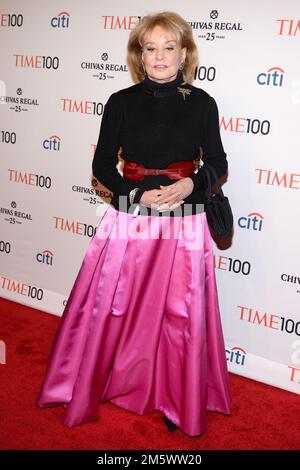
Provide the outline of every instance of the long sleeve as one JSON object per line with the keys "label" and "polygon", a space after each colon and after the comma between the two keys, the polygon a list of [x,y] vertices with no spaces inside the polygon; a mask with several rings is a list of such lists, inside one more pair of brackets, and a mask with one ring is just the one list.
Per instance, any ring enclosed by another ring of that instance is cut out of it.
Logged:
{"label": "long sleeve", "polygon": [[[209,99],[207,117],[202,145],[203,151],[203,164],[208,163],[214,168],[216,173],[219,178],[226,174],[228,166],[226,155],[224,151],[221,139],[219,127],[219,116],[217,104],[213,97],[210,96]],[[193,192],[202,189],[207,189],[208,186],[206,174],[201,166],[196,173],[190,177],[193,180],[194,186]],[[211,174],[212,184],[216,182]]]}
{"label": "long sleeve", "polygon": [[[92,170],[94,175],[104,186],[115,194],[128,196],[130,191],[135,188],[140,187],[138,181],[133,180],[131,181],[125,179],[121,176],[116,167],[118,163],[118,158],[117,154],[120,147],[120,132],[122,124],[122,111],[117,93],[113,93],[109,98],[104,108],[98,141],[95,152],[92,164]],[[133,202],[138,202],[143,192],[139,191],[137,196]]]}

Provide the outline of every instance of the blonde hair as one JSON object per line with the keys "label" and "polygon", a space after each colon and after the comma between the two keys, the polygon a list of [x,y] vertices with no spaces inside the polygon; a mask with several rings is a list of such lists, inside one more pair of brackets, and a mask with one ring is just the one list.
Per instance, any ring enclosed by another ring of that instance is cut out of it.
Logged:
{"label": "blonde hair", "polygon": [[165,12],[154,13],[144,16],[136,28],[131,31],[127,47],[127,62],[134,82],[140,82],[146,77],[141,58],[143,42],[146,34],[152,31],[158,25],[167,31],[174,33],[175,37],[182,48],[186,47],[186,57],[184,67],[182,71],[185,82],[192,83],[194,80],[195,70],[198,63],[198,50],[193,38],[193,34],[191,26],[177,13],[168,11],[163,11]]}

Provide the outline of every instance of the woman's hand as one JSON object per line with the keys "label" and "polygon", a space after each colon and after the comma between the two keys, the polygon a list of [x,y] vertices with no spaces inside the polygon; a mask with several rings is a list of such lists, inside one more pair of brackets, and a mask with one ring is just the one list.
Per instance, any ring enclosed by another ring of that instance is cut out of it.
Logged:
{"label": "woman's hand", "polygon": [[153,208],[161,212],[173,210],[181,205],[184,201],[184,199],[192,193],[194,185],[192,179],[188,177],[181,179],[170,185],[165,186],[160,184],[160,189],[155,189],[144,192],[140,200],[141,204],[151,208]]}

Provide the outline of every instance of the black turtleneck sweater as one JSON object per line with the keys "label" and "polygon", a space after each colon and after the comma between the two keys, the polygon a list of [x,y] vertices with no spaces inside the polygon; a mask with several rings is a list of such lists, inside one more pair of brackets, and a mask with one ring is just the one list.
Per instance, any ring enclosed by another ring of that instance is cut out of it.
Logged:
{"label": "black turtleneck sweater", "polygon": [[[137,187],[143,190],[160,189],[160,184],[165,185],[172,184],[179,180],[170,179],[167,175],[148,175],[142,180],[131,180],[123,178],[117,170],[119,148],[122,147],[122,159],[132,162],[141,163],[147,168],[166,168],[170,163],[196,159],[199,146],[203,148],[203,162],[211,165],[220,179],[227,171],[227,161],[220,137],[218,109],[215,100],[207,92],[190,84],[185,83],[180,70],[175,79],[166,83],[158,83],[146,76],[142,82],[116,92],[110,96],[105,106],[101,124],[99,137],[92,165],[93,174],[105,187],[114,193],[111,203],[117,210],[124,210],[124,200],[129,204],[128,192]],[[190,204],[187,214],[201,212],[206,197],[207,179],[203,168],[199,168],[197,173],[190,176],[194,184],[193,192],[186,198],[180,207],[184,216],[183,205]],[[155,211],[159,215],[173,215],[172,211],[163,212]],[[184,97],[178,90],[178,86],[187,89]],[[138,203],[143,192],[138,192],[134,202]],[[143,207],[143,214],[150,213],[150,208]],[[123,196],[121,205],[119,196]],[[132,214],[133,207],[129,210]]]}

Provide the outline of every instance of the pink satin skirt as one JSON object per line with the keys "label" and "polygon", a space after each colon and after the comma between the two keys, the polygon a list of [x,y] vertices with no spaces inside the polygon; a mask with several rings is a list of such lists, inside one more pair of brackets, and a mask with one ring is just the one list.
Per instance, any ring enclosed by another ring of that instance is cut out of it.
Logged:
{"label": "pink satin skirt", "polygon": [[212,241],[208,226],[205,212],[180,217],[136,215],[118,211],[110,204],[99,222],[94,236],[91,240],[59,324],[48,361],[48,366],[37,402],[38,407],[64,405],[66,409],[64,420],[65,425],[72,426],[99,418],[100,403],[107,401],[141,415],[158,409],[189,436],[201,435],[207,428],[207,410],[230,414],[230,397],[229,382],[213,261]]}

